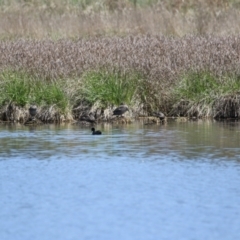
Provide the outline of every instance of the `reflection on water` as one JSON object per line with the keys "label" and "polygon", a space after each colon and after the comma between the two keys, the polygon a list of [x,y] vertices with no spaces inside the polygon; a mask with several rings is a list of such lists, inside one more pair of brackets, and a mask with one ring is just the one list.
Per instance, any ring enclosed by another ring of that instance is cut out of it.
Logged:
{"label": "reflection on water", "polygon": [[88,155],[94,154],[95,156],[104,157],[122,156],[129,157],[147,157],[152,159],[170,156],[180,159],[203,158],[207,159],[222,158],[231,158],[235,159],[239,157],[240,129],[240,123],[236,122],[228,123],[223,122],[201,121],[199,122],[175,123],[171,122],[166,125],[145,125],[141,124],[123,125],[116,126],[108,125],[99,126],[103,132],[103,136],[92,136],[89,128],[84,128],[77,125],[57,125],[30,126],[14,125],[0,126],[1,135],[0,140],[1,148],[0,153],[1,158],[19,156],[20,152],[22,157],[36,157],[40,159],[48,158],[52,156],[60,158],[64,156],[73,157],[84,158]]}
{"label": "reflection on water", "polygon": [[197,121],[195,122],[169,122],[165,125],[144,125],[140,123],[129,125],[100,125],[96,127],[104,133],[100,136],[93,136],[89,127],[83,127],[77,124],[30,126],[0,124],[0,239],[8,240],[79,239],[215,239],[239,239],[240,213],[240,173],[240,151],[239,146],[240,122],[225,122]]}

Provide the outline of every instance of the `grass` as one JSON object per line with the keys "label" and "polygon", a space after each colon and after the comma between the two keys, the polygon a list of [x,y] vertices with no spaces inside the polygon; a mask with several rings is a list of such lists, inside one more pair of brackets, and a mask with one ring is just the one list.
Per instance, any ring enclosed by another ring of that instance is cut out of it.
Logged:
{"label": "grass", "polygon": [[37,79],[29,74],[21,71],[6,70],[0,73],[0,82],[1,86],[0,93],[0,104],[3,105],[12,102],[17,105],[23,107],[30,104],[37,104],[38,106],[51,105],[56,105],[60,112],[66,112],[69,104],[69,101],[60,84],[52,83],[47,82],[41,79]]}
{"label": "grass", "polygon": [[92,105],[93,104],[98,101],[102,106],[106,107],[110,105],[118,105],[121,103],[132,104],[133,99],[137,97],[138,91],[138,87],[142,79],[139,73],[133,72],[121,72],[120,70],[114,69],[115,70],[107,71],[108,70],[90,71],[83,75],[83,86],[82,93],[85,99],[89,101]]}
{"label": "grass", "polygon": [[190,72],[185,74],[179,82],[177,86],[174,91],[174,95],[178,100],[182,99],[195,102],[200,101],[208,97],[209,99],[214,98],[217,96],[231,93],[240,92],[240,75],[224,75],[220,78],[216,77],[211,72],[203,71],[198,72]]}
{"label": "grass", "polygon": [[[230,105],[237,105],[235,99],[239,99],[240,89],[240,79],[239,75],[231,75],[227,74],[220,77],[214,76],[214,74],[208,71],[201,71],[199,72],[190,72],[185,74],[174,89],[173,95],[175,106],[172,111],[176,114],[181,115],[185,115],[199,117],[207,117],[214,116],[216,111],[216,106],[222,106],[218,110],[223,115],[229,115],[224,112],[228,112],[230,106],[227,107],[225,106],[227,105],[225,101]],[[234,108],[238,108],[237,106]]]}
{"label": "grass", "polygon": [[[62,112],[66,109],[71,112],[71,106],[78,109],[78,103],[85,99],[92,104],[97,101],[104,107],[112,105],[117,105],[122,102],[134,107],[138,105],[148,113],[158,110],[170,115],[181,115],[214,116],[216,102],[221,98],[221,106],[226,107],[225,96],[237,96],[240,89],[239,57],[240,53],[240,36],[233,36],[219,37],[211,35],[205,36],[198,36],[194,35],[178,38],[146,34],[148,35],[130,35],[123,37],[93,37],[88,39],[82,38],[75,40],[64,39],[56,41],[50,39],[40,40],[32,40],[20,39],[12,41],[0,41],[0,83],[1,87],[0,94],[0,104],[10,101],[15,101],[22,106],[33,102],[42,105],[54,105],[60,108]],[[185,109],[180,111],[178,108]]]}
{"label": "grass", "polygon": [[31,39],[43,39],[50,38],[54,40],[63,38],[68,39],[78,39],[79,36],[88,38],[92,36],[125,36],[129,34],[161,34],[167,36],[172,36],[181,37],[190,34],[205,35],[213,33],[218,36],[224,36],[240,33],[240,0],[234,0],[230,1],[224,0],[163,0],[99,0],[95,1],[91,0],[30,0],[26,1],[22,0],[14,0],[6,1],[0,0],[0,39],[7,40],[11,40],[20,38]]}
{"label": "grass", "polygon": [[[231,105],[238,106],[240,79],[239,65],[240,47],[240,0],[187,0],[183,1],[175,0],[56,0],[0,0],[0,106],[12,101],[23,107],[33,103],[42,106],[55,106],[61,112],[70,112],[72,107],[85,99],[90,103],[100,102],[102,106],[117,105],[123,102],[132,106],[141,105],[148,113],[158,109],[170,115],[193,115],[200,116],[229,115],[223,111]],[[231,115],[238,115],[237,110],[233,109]]]}
{"label": "grass", "polygon": [[215,96],[216,94],[219,90],[219,83],[217,79],[214,75],[209,72],[205,71],[202,71],[198,72],[193,72],[185,73],[175,90],[175,95],[178,100],[182,99],[190,101],[201,101],[201,100],[206,98],[207,97],[211,98],[211,96]]}
{"label": "grass", "polygon": [[24,106],[28,103],[30,93],[31,85],[30,79],[24,74],[22,73],[15,74],[17,73],[10,71],[5,71],[1,73],[0,78],[1,83],[0,94],[0,98],[1,104],[3,104],[7,102],[14,102],[23,107]]}

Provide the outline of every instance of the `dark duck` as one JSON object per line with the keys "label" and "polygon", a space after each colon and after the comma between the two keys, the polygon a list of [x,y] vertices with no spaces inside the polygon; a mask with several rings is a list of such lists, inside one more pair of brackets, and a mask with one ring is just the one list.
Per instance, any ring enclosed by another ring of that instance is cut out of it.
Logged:
{"label": "dark duck", "polygon": [[118,107],[113,111],[113,115],[120,116],[121,116],[127,111],[129,111],[128,107],[122,103],[121,103],[119,107]]}
{"label": "dark duck", "polygon": [[92,128],[91,131],[92,131],[92,135],[101,135],[103,133],[101,131],[97,130],[94,129],[96,128]]}

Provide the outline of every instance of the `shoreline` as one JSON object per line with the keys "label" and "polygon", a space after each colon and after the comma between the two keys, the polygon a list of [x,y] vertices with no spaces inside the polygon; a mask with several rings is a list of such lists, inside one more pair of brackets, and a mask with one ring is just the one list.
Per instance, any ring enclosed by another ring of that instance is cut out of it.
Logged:
{"label": "shoreline", "polygon": [[[239,66],[240,62],[240,35],[224,37],[208,36],[187,36],[180,38],[165,37],[160,35],[151,35],[130,35],[123,37],[100,37],[87,39],[54,41],[50,40],[26,40],[20,39],[12,41],[0,41],[0,86],[0,119],[13,119],[17,121],[25,121],[28,107],[33,104],[38,107],[40,120],[44,122],[51,121],[72,121],[92,112],[99,121],[108,120],[114,108],[123,102],[129,106],[132,113],[131,118],[135,118],[141,115],[151,116],[154,111],[162,111],[167,117],[210,118],[238,118],[240,114],[240,84],[239,80],[240,72]],[[11,108],[15,108],[15,113],[11,113]]]}

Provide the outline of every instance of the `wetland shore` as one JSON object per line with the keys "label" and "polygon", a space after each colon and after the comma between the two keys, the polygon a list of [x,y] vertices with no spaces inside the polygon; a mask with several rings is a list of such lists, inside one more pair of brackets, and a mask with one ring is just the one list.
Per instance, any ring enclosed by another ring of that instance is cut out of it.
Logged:
{"label": "wetland shore", "polygon": [[[140,1],[104,1],[99,9],[94,3],[84,4],[79,0],[77,5],[71,4],[64,1],[54,1],[19,3],[13,0],[7,5],[2,2],[0,10],[9,21],[1,21],[0,28],[0,120],[5,121],[25,122],[29,115],[28,109],[32,105],[36,105],[38,109],[37,117],[43,122],[54,122],[77,121],[91,114],[99,121],[109,121],[112,117],[113,110],[122,103],[127,104],[130,110],[127,117],[134,119],[141,117],[151,117],[155,111],[161,111],[168,117],[207,118],[240,118],[240,36],[237,22],[240,22],[240,9],[236,2],[216,1],[213,5],[212,1],[195,2],[187,1],[179,5],[174,0],[170,6],[167,0],[160,5],[151,0],[147,5]],[[35,17],[41,14],[45,16],[52,27],[46,27],[47,22]],[[22,25],[16,28],[14,15],[22,19]],[[89,20],[103,16],[97,27]],[[68,23],[79,18],[82,20],[70,28]],[[58,26],[55,19],[66,20],[64,25]],[[25,13],[29,13],[30,22],[25,22]],[[141,27],[141,21],[145,21],[149,28]],[[119,23],[115,27],[112,17]],[[66,31],[77,27],[79,31]],[[170,15],[172,20],[167,24],[162,24],[169,20]],[[130,27],[130,23],[135,24],[136,28]],[[116,2],[118,5],[111,5],[110,2]],[[204,25],[206,18],[209,23]],[[204,10],[206,15],[200,15]],[[150,20],[155,19],[154,25]],[[139,19],[134,22],[133,17]],[[85,23],[85,27],[78,25]],[[178,25],[174,20],[178,19]],[[110,20],[107,25],[106,19]]]}

